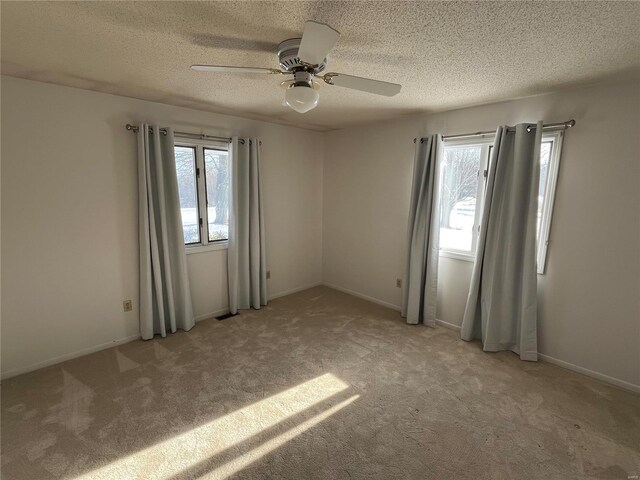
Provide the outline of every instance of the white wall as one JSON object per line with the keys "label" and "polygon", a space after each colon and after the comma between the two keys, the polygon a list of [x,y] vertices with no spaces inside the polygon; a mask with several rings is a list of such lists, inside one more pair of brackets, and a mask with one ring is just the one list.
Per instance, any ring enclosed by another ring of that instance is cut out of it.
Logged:
{"label": "white wall", "polygon": [[[7,77],[2,77],[2,203],[2,370],[4,377],[138,335],[138,274],[136,137],[125,129],[126,122],[155,122],[190,131],[221,135],[253,136],[262,139],[268,267],[271,271],[270,296],[320,283],[321,277],[323,134],[289,127]],[[189,274],[196,317],[200,318],[227,308],[226,273],[226,250],[188,255]],[[133,299],[134,311],[125,314],[122,310],[123,299]]]}
{"label": "white wall", "polygon": [[[123,128],[127,122],[151,121],[211,134],[261,137],[263,144],[265,208],[271,296],[321,282],[371,297],[392,307],[401,303],[395,279],[402,276],[414,137],[438,131],[447,134],[493,129],[497,124],[536,120],[559,121],[575,117],[577,125],[565,138],[546,275],[540,277],[540,350],[545,356],[630,384],[640,385],[640,221],[639,88],[637,84],[603,86],[436,114],[423,115],[322,134],[294,128],[2,76],[2,237],[2,370],[4,377],[138,335],[138,279],[135,136]],[[202,318],[226,308],[225,250],[187,256],[196,317]],[[460,325],[472,263],[441,258],[438,318]],[[123,299],[134,299],[134,312],[122,313]]]}
{"label": "white wall", "polygon": [[[401,291],[395,286],[396,278],[402,277],[414,146],[413,138],[436,132],[451,134],[490,130],[499,125],[541,120],[554,122],[575,118],[578,123],[565,137],[545,276],[539,276],[539,349],[545,358],[560,361],[602,377],[613,377],[622,385],[640,385],[640,171],[640,86],[636,83],[582,89],[430,115],[422,115],[327,133],[325,138],[323,248],[323,282],[373,298],[390,305],[400,305]],[[472,263],[441,257],[438,318],[460,326],[465,304]]]}

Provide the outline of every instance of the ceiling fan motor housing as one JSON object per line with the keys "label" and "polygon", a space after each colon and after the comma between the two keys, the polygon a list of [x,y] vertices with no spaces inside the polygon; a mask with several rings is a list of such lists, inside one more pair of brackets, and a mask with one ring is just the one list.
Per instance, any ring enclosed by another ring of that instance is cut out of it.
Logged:
{"label": "ceiling fan motor housing", "polygon": [[308,66],[303,63],[298,56],[298,51],[300,46],[301,38],[294,38],[283,41],[279,44],[277,52],[280,66],[283,70],[293,73],[297,71],[309,71],[315,74],[322,72],[326,66],[326,57],[315,69],[309,70]]}

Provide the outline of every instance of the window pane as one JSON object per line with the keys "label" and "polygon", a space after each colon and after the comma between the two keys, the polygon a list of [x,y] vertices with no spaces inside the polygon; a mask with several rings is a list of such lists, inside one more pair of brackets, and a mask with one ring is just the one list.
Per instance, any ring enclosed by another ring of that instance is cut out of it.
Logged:
{"label": "window pane", "polygon": [[470,252],[472,248],[473,236],[473,230],[475,222],[476,202],[478,183],[478,172],[480,168],[481,160],[482,146],[478,145],[450,147],[445,148],[444,160],[442,166],[442,192],[440,242],[440,247],[444,249]]}
{"label": "window pane", "polygon": [[537,212],[537,235],[539,235],[543,213],[547,182],[551,156],[553,145],[553,141],[543,141],[541,145],[540,162],[540,171],[539,190]]}
{"label": "window pane", "polygon": [[200,239],[196,174],[196,158],[195,149],[191,147],[185,147],[175,146],[176,169],[180,201],[184,238],[185,244],[200,243]]}
{"label": "window pane", "polygon": [[208,219],[208,237],[209,241],[228,240],[229,203],[230,198],[229,179],[229,160],[228,151],[212,149],[204,149],[205,171]]}

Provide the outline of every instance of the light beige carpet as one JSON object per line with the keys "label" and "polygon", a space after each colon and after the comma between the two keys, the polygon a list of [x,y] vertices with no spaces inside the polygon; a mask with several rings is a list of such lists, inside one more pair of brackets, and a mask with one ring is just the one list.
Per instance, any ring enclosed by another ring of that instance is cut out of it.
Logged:
{"label": "light beige carpet", "polygon": [[623,479],[640,474],[640,396],[545,363],[525,363],[512,353],[486,354],[477,344],[461,342],[453,330],[405,325],[398,313],[320,286],[270,303],[268,307],[219,322],[214,320],[201,321],[190,333],[181,332],[164,339],[134,342],[5,381],[2,386],[2,479],[156,479],[227,478],[250,479]]}

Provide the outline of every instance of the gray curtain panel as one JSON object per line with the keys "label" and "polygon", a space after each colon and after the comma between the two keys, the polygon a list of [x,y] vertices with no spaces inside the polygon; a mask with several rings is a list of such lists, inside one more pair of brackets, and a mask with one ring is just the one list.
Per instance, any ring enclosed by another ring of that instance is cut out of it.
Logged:
{"label": "gray curtain panel", "polygon": [[152,339],[155,333],[166,337],[167,331],[174,332],[178,329],[189,330],[195,325],[186,264],[186,255],[183,234],[175,162],[173,130],[166,128],[166,135],[160,132],[160,127],[141,124],[138,131],[139,234],[140,264],[140,325],[142,339]]}
{"label": "gray curtain panel", "polygon": [[536,129],[527,133],[527,124],[520,124],[513,128],[503,126],[498,128],[489,166],[480,230],[468,299],[461,329],[461,338],[465,340],[481,339],[485,351],[511,350],[520,355],[521,360],[537,361],[537,284],[536,261],[536,223],[540,169],[539,162],[542,131],[542,122],[538,122]]}
{"label": "gray curtain panel", "polygon": [[256,139],[240,139],[234,136],[232,143],[231,205],[229,224],[228,267],[229,304],[230,312],[236,314],[238,309],[247,309],[251,307],[257,309],[267,304],[265,236],[260,156],[260,141]]}
{"label": "gray curtain panel", "polygon": [[407,239],[407,254],[405,266],[401,315],[407,319],[407,323],[414,324],[423,323],[434,327],[436,318],[437,284],[438,269],[440,214],[439,187],[439,170],[440,160],[444,150],[442,136],[438,134],[417,141],[414,162]]}

